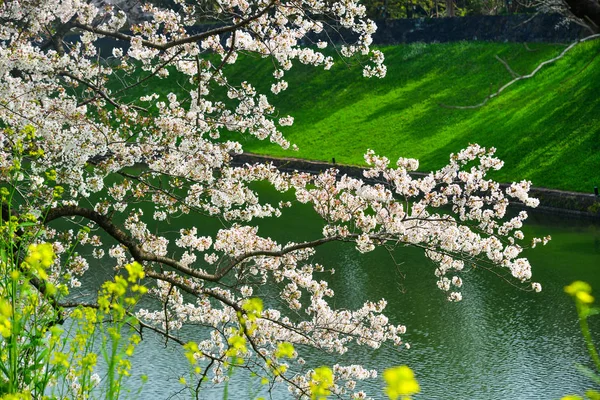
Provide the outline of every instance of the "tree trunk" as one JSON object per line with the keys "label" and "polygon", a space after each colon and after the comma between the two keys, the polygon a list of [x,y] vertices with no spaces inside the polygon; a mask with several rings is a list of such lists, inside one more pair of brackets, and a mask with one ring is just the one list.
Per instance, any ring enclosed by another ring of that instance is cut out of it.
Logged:
{"label": "tree trunk", "polygon": [[454,17],[455,15],[454,4],[453,0],[445,0],[446,4],[446,16],[449,17]]}

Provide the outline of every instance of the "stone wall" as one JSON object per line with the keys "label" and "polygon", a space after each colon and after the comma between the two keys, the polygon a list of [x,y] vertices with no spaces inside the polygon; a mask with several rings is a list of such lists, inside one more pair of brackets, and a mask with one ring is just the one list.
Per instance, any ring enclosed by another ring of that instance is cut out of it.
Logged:
{"label": "stone wall", "polygon": [[585,30],[578,25],[562,23],[563,19],[557,15],[540,14],[535,16],[522,14],[501,16],[471,16],[455,18],[420,19],[412,19],[377,21],[378,30],[374,37],[374,42],[378,44],[390,44],[420,42],[449,42],[465,40],[470,41],[475,40],[503,42],[541,42],[560,43],[571,42],[586,35]]}

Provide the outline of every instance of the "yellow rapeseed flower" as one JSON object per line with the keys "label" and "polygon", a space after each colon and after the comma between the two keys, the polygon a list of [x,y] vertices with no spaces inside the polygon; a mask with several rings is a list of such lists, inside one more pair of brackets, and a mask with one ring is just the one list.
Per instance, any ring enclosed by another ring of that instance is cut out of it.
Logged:
{"label": "yellow rapeseed flower", "polygon": [[55,255],[52,244],[48,243],[42,243],[38,244],[33,244],[28,247],[28,254],[24,261],[32,268],[39,271],[41,269],[46,269],[52,265],[54,261]]}
{"label": "yellow rapeseed flower", "polygon": [[388,396],[391,400],[395,400],[399,397],[403,400],[407,400],[411,398],[411,396],[420,392],[420,387],[416,379],[412,370],[407,366],[400,366],[398,367],[386,369],[383,373],[383,377],[387,385],[385,391]]}
{"label": "yellow rapeseed flower", "polygon": [[228,356],[232,356],[236,355],[240,353],[244,354],[247,353],[246,341],[245,337],[244,337],[240,335],[235,335],[228,339],[228,342],[231,347],[230,348],[227,353]]}
{"label": "yellow rapeseed flower", "polygon": [[242,309],[245,310],[249,321],[254,321],[256,318],[261,316],[263,308],[263,303],[262,299],[258,298],[249,298],[242,304]]}
{"label": "yellow rapeseed flower", "polygon": [[12,334],[12,325],[11,320],[3,316],[0,316],[0,335],[3,337],[7,338],[11,336]]}
{"label": "yellow rapeseed flower", "polygon": [[143,266],[139,263],[137,261],[130,264],[125,265],[125,267],[129,274],[128,281],[132,283],[136,283],[135,282],[144,278],[145,274],[143,270]]}
{"label": "yellow rapeseed flower", "polygon": [[294,347],[291,343],[287,342],[283,342],[278,344],[278,347],[276,352],[275,353],[275,357],[280,358],[286,357],[288,358],[292,358],[294,354]]}
{"label": "yellow rapeseed flower", "polygon": [[310,381],[311,400],[325,400],[327,396],[331,394],[330,390],[333,385],[333,371],[328,366],[323,366],[318,368],[313,372],[311,382]]}
{"label": "yellow rapeseed flower", "polygon": [[592,289],[588,283],[581,281],[575,281],[563,289],[568,294],[572,296],[578,301],[584,304],[590,304],[594,302],[594,298],[591,294]]}
{"label": "yellow rapeseed flower", "polygon": [[4,299],[0,299],[0,314],[5,317],[11,317],[12,315],[12,306],[10,302]]}

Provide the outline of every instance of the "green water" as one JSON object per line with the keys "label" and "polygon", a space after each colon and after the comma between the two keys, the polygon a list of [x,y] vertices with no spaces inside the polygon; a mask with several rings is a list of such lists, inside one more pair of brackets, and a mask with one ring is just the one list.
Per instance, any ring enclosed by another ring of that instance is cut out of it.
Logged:
{"label": "green water", "polygon": [[[552,235],[552,240],[547,246],[534,249],[527,254],[532,264],[534,279],[543,285],[542,293],[524,292],[485,270],[476,269],[464,274],[463,302],[447,303],[443,292],[437,289],[433,265],[417,249],[401,247],[392,254],[400,266],[395,266],[387,252],[381,251],[361,255],[351,245],[331,244],[320,247],[314,261],[336,269],[336,273],[328,280],[336,293],[335,306],[357,308],[366,300],[385,298],[388,302],[387,314],[392,322],[406,325],[408,330],[404,338],[412,348],[399,350],[389,347],[378,349],[354,348],[342,357],[313,352],[307,353],[307,363],[315,366],[336,363],[359,363],[380,371],[390,366],[406,364],[414,369],[423,392],[415,398],[428,399],[557,399],[568,393],[582,392],[594,385],[576,370],[577,363],[591,366],[580,333],[573,303],[563,292],[563,287],[576,279],[585,280],[600,291],[600,225],[585,221],[530,213],[524,232],[529,236]],[[142,398],[165,399],[182,389],[176,380],[187,372],[186,362],[177,346],[164,346],[162,340],[147,334],[135,358],[140,365],[135,374],[148,374],[149,380],[142,390]],[[284,241],[316,238],[321,230],[318,219],[310,209],[302,206],[288,209],[281,220],[266,220],[259,223],[259,233]],[[256,379],[239,372],[234,375],[228,390],[229,399],[244,399],[267,395]],[[223,398],[223,387],[213,388],[208,384],[199,398]],[[364,387],[374,398],[383,398],[381,381],[375,380]],[[213,231],[217,226],[187,218],[180,226],[202,225],[203,231]],[[272,399],[290,398],[284,386],[272,391]],[[591,324],[600,339],[600,316]],[[276,201],[270,193],[264,193],[263,200]],[[189,398],[187,393],[179,393],[170,398]],[[167,229],[175,231],[180,227],[171,225]]]}

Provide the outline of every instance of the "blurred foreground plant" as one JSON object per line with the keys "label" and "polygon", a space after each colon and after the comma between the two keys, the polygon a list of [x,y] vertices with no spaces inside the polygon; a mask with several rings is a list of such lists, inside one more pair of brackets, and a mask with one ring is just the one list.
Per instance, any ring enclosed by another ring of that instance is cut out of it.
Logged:
{"label": "blurred foreground plant", "polygon": [[[52,244],[43,242],[36,243],[40,228],[28,218],[11,217],[0,221],[0,399],[108,398],[115,399],[119,397],[122,379],[129,375],[131,366],[128,360],[139,340],[139,335],[123,336],[127,324],[133,324],[130,312],[146,289],[139,284],[144,275],[141,266],[136,263],[126,266],[128,278],[118,276],[112,281],[107,281],[98,296],[98,305],[90,307],[78,306],[69,314],[64,313],[63,306],[68,307],[68,288],[64,281],[53,279],[52,271],[57,261]],[[99,354],[107,366],[102,368],[106,378],[101,379],[98,369]]]}
{"label": "blurred foreground plant", "polygon": [[[135,262],[124,266],[128,277],[118,276],[103,283],[95,303],[86,304],[69,302],[69,286],[78,288],[79,284],[73,273],[65,273],[64,266],[77,262],[79,256],[75,249],[91,230],[84,226],[73,238],[72,244],[67,247],[46,242],[43,238],[47,231],[36,216],[30,213],[20,214],[15,211],[22,200],[17,200],[16,182],[23,179],[24,146],[15,151],[13,166],[3,171],[11,186],[0,188],[0,201],[2,205],[0,216],[0,399],[117,399],[122,392],[122,379],[130,375],[131,365],[129,360],[141,338],[131,330],[137,320],[132,314],[135,306],[147,289],[140,284],[144,276],[142,265]],[[39,158],[43,153],[29,149],[31,157]],[[34,135],[35,129],[24,129],[29,136]],[[47,174],[47,181],[55,181],[55,175]],[[98,366],[98,360],[104,360],[104,365]],[[53,246],[58,246],[61,258]],[[54,193],[62,192],[55,188]]]}
{"label": "blurred foreground plant", "polygon": [[[595,365],[595,371],[582,365],[578,365],[578,369],[595,383],[600,384],[600,359],[597,349],[593,342],[588,322],[589,317],[600,313],[600,308],[593,305],[595,298],[591,295],[592,289],[588,283],[581,281],[575,281],[564,288],[565,292],[571,296],[575,302],[581,329],[588,351]],[[585,399],[596,400],[600,400],[600,392],[593,390],[587,390],[584,397],[576,395],[569,395],[565,396],[560,400],[581,400]]]}

